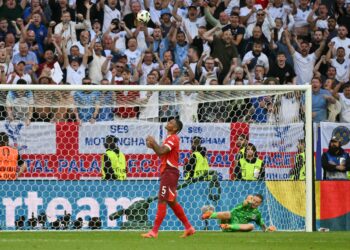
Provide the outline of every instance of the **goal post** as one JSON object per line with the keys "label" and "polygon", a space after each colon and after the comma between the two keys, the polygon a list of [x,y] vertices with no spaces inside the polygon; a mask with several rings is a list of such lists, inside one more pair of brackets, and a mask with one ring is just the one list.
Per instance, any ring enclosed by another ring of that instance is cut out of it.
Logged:
{"label": "goal post", "polygon": [[[312,93],[310,85],[253,85],[245,86],[201,85],[83,85],[79,86],[65,85],[12,85],[2,84],[0,88],[0,106],[3,110],[0,131],[9,135],[9,145],[18,149],[27,169],[17,180],[2,178],[0,183],[0,219],[3,230],[26,229],[88,229],[137,230],[151,227],[155,215],[159,178],[159,159],[152,151],[146,148],[145,137],[150,134],[160,142],[166,137],[165,122],[171,117],[177,117],[184,121],[184,129],[179,135],[181,139],[180,169],[181,175],[178,189],[179,199],[193,224],[198,229],[220,230],[216,222],[205,223],[199,219],[202,207],[209,205],[219,211],[231,209],[242,201],[248,194],[261,193],[266,197],[261,209],[266,224],[273,224],[281,231],[313,231],[313,183],[312,168],[313,164],[312,123]],[[125,155],[126,173],[124,180],[105,180],[101,170],[107,135],[115,135],[121,152]],[[210,175],[187,171],[191,154],[191,143],[195,137],[199,137],[202,144],[206,149],[204,155],[210,166]],[[253,144],[256,148],[253,161],[260,160],[263,167],[250,173],[243,165],[250,162],[244,159],[246,146],[238,144],[242,138]],[[290,179],[297,164],[299,142],[305,144],[305,180]],[[163,230],[182,230],[181,224],[173,218],[163,224]],[[17,226],[23,217],[23,227]]]}

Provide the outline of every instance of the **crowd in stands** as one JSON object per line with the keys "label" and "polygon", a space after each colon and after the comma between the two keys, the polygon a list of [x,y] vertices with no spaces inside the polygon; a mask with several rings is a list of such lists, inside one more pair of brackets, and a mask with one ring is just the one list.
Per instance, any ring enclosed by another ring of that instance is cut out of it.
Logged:
{"label": "crowd in stands", "polygon": [[[255,85],[265,85],[312,84],[312,105],[314,122],[329,121],[350,122],[350,40],[349,36],[350,22],[350,1],[344,0],[324,1],[294,0],[80,0],[0,0],[0,73],[1,83],[15,84],[126,85]],[[163,91],[150,93],[131,91],[109,92],[85,91],[66,92],[62,91],[51,92],[9,91],[0,95],[3,100],[2,119],[25,121],[28,125],[32,121],[67,121],[88,122],[109,121],[117,119],[141,119],[149,121],[165,121],[178,116],[185,122],[233,122],[237,121],[294,123],[301,119],[304,111],[304,97],[298,93],[230,101],[193,103],[200,93]],[[148,10],[152,19],[147,23],[139,22],[136,17],[141,10]],[[131,103],[145,104],[141,107],[126,105]]]}

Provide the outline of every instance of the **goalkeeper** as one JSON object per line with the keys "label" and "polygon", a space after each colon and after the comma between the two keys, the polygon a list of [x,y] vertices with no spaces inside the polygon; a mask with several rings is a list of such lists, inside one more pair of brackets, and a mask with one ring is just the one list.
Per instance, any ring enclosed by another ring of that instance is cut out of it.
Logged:
{"label": "goalkeeper", "polygon": [[225,212],[221,212],[207,211],[202,214],[202,220],[211,219],[217,219],[221,220],[220,227],[225,232],[238,232],[236,231],[245,232],[249,232],[254,230],[254,225],[249,222],[254,222],[260,226],[263,231],[275,231],[276,229],[274,226],[266,227],[261,215],[261,213],[257,208],[263,203],[263,196],[259,194],[253,195],[248,195],[246,199],[242,202],[244,203],[238,205],[230,211]]}

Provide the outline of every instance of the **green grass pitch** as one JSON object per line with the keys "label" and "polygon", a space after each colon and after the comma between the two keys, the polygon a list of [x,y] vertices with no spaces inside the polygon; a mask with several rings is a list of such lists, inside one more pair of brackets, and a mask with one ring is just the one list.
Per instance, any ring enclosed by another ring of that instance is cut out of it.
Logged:
{"label": "green grass pitch", "polygon": [[270,250],[279,249],[313,249],[317,250],[322,249],[350,249],[350,232],[306,233],[301,232],[293,233],[286,232],[264,233],[260,232],[244,233],[201,232],[197,232],[194,236],[184,239],[179,238],[182,232],[160,232],[158,239],[142,239],[139,232],[113,232],[110,231],[106,232],[0,232],[0,249],[3,250],[69,250],[106,250],[127,249],[136,250],[140,249],[145,250],[171,249],[182,250],[211,249],[215,250],[228,249],[246,250],[253,249],[261,250],[266,249]]}

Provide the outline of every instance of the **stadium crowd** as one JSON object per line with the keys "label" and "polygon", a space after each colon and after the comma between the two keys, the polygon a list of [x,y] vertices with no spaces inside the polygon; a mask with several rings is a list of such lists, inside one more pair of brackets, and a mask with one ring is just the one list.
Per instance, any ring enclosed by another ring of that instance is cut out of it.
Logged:
{"label": "stadium crowd", "polygon": [[[329,1],[291,0],[95,0],[16,0],[0,0],[0,61],[1,83],[16,84],[54,84],[89,85],[93,84],[114,85],[178,85],[182,84],[207,85],[257,85],[311,84],[313,93],[313,122],[328,121],[350,122],[350,40],[349,36],[350,22],[350,1],[342,0]],[[165,121],[177,116],[184,122],[231,122],[240,121],[289,123],[299,121],[304,111],[304,98],[299,93],[231,101],[220,101],[197,104],[193,102],[199,93],[185,92],[178,94],[168,91],[150,93],[130,91],[116,92],[80,91],[72,92],[52,92],[11,91],[1,93],[2,119],[21,120],[28,124],[32,121],[68,121],[89,122],[108,121],[116,119],[141,119],[151,121]],[[142,9],[150,12],[150,21],[146,23],[137,20],[137,15]],[[142,103],[145,107],[128,106],[129,103]],[[61,104],[61,109],[52,103]],[[174,105],[179,99],[182,104]]]}

